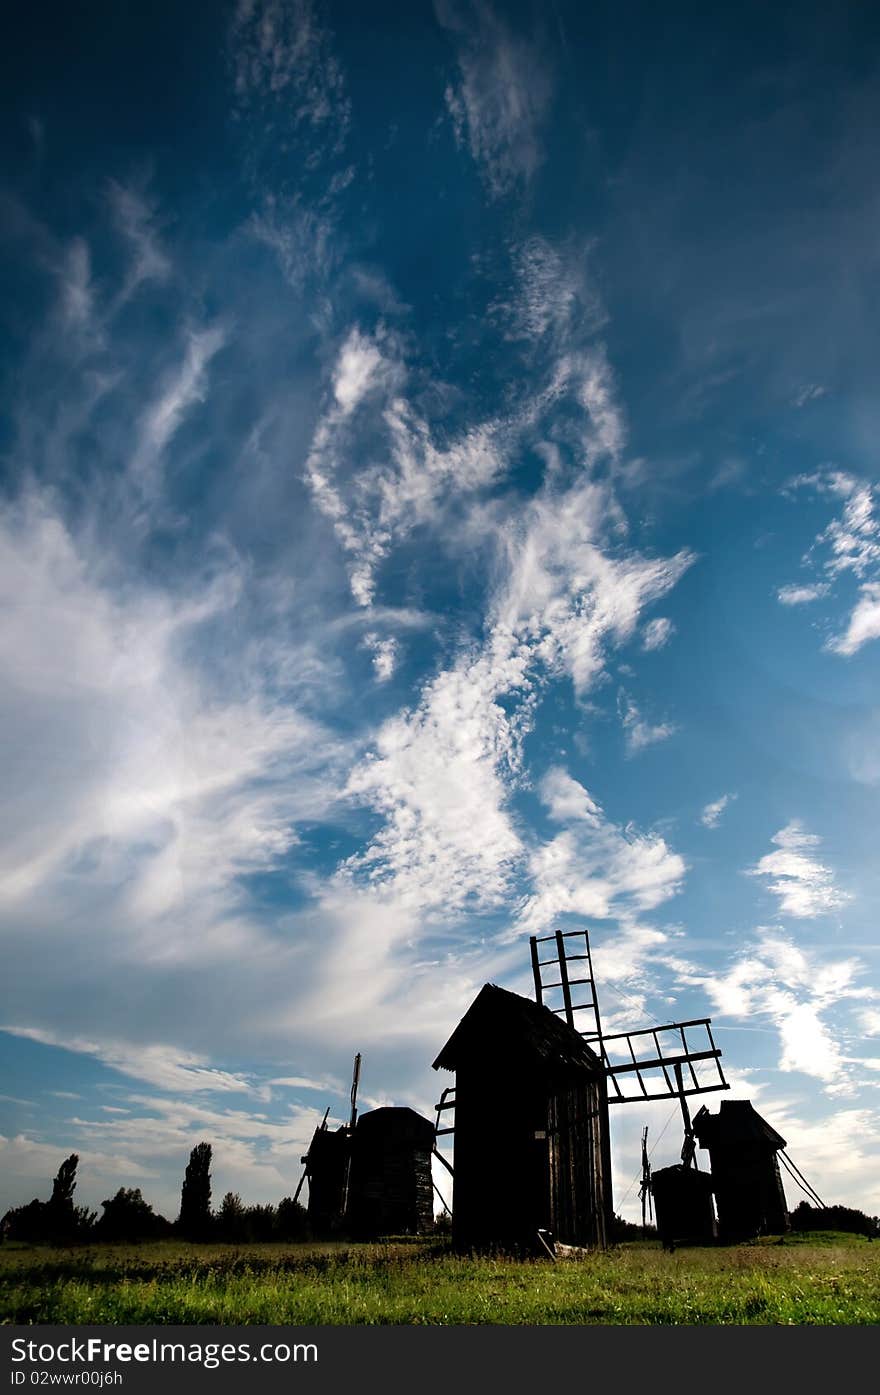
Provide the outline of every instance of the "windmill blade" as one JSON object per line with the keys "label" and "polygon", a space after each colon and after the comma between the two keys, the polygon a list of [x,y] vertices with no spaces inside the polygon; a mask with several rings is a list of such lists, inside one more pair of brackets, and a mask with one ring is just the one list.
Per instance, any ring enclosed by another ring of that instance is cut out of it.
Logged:
{"label": "windmill blade", "polygon": [[[593,971],[591,950],[588,931],[584,930],[565,933],[558,931],[552,936],[530,938],[533,974],[537,1001],[546,1005],[544,996],[558,990],[562,996],[562,1007],[552,1007],[553,1011],[565,1016],[566,1020],[587,1039],[594,1038],[601,1043],[603,1034]],[[568,972],[570,963],[578,965],[574,976]],[[573,994],[572,988],[583,989],[583,993]],[[574,1002],[574,996],[580,997],[583,1001]]]}
{"label": "windmill blade", "polygon": [[684,1138],[680,1156],[685,1167],[696,1167],[696,1141],[683,1083],[682,1062],[676,1062],[674,1066],[674,1074],[684,1126]]}
{"label": "windmill blade", "polygon": [[642,1208],[642,1227],[646,1226],[647,1221],[646,1217],[652,1214],[651,1170],[650,1159],[647,1147],[648,1125],[643,1128],[642,1139],[642,1177],[639,1192]]}
{"label": "windmill blade", "polygon": [[352,1132],[355,1128],[357,1117],[357,1112],[356,1103],[359,1084],[361,1064],[362,1057],[360,1053],[357,1053],[354,1060],[352,1083],[350,1095],[351,1110],[349,1127]]}
{"label": "windmill blade", "polygon": [[303,1171],[293,1197],[294,1205],[298,1202],[303,1186],[307,1176],[307,1167],[304,1167]]}
{"label": "windmill blade", "polygon": [[676,1098],[729,1088],[720,1064],[721,1052],[713,1039],[710,1017],[610,1033],[603,1031],[594,974],[588,928],[540,937],[531,937],[530,944],[536,1000],[567,1021],[603,1060],[608,1080],[608,1104]]}
{"label": "windmill blade", "polygon": [[721,1066],[721,1053],[713,1038],[710,1018],[701,1018],[604,1035],[602,1045],[609,1081],[609,1103],[623,1103],[635,1100],[675,1099],[729,1088]]}
{"label": "windmill blade", "polygon": [[342,1201],[342,1217],[346,1216],[348,1211],[351,1177],[352,1153],[355,1130],[357,1119],[357,1098],[362,1058],[359,1052],[355,1054],[350,1097],[351,1109],[348,1130],[348,1149],[345,1167]]}
{"label": "windmill blade", "polygon": [[[304,1164],[304,1168],[295,1192],[293,1200],[297,1203],[309,1171],[309,1159],[311,1152],[311,1143],[309,1149],[306,1154],[301,1160]],[[323,1117],[321,1124],[316,1132],[320,1132],[326,1129],[326,1125],[330,1110],[330,1106],[328,1106]]]}

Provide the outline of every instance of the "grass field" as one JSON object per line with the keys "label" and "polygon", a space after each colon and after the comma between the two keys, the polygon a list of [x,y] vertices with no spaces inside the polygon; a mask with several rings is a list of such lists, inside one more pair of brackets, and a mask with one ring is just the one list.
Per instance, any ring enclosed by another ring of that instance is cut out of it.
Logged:
{"label": "grass field", "polygon": [[871,1324],[880,1322],[880,1245],[855,1236],[823,1235],[720,1249],[680,1249],[670,1256],[655,1245],[625,1244],[608,1252],[555,1262],[460,1257],[428,1244],[323,1245],[190,1246],[168,1243],[66,1250],[0,1247],[0,1312],[5,1323],[283,1324],[304,1325],[353,1324]]}

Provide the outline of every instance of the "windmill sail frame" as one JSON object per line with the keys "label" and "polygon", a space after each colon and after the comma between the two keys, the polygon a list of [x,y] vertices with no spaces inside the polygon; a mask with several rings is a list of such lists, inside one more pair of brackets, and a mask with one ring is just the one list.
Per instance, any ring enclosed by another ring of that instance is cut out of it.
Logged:
{"label": "windmill sail frame", "polygon": [[[608,1078],[608,1104],[675,1099],[729,1088],[721,1066],[721,1052],[714,1041],[710,1018],[699,1018],[609,1033],[603,1031],[596,990],[588,929],[582,928],[541,937],[531,936],[530,945],[536,1000],[567,1021],[602,1058]],[[556,953],[551,957],[542,957],[542,946],[554,946]],[[570,965],[579,966],[571,974]]]}

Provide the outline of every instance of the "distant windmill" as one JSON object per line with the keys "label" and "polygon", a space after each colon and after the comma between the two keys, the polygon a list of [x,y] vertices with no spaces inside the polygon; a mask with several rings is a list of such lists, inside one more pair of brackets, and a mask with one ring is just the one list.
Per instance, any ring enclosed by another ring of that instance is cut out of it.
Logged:
{"label": "distant windmill", "polygon": [[335,1129],[327,1129],[328,1109],[302,1160],[305,1167],[295,1196],[297,1200],[307,1177],[309,1182],[308,1216],[314,1234],[337,1235],[341,1232],[359,1239],[375,1238],[379,1234],[423,1233],[433,1226],[431,1155],[434,1131],[432,1122],[407,1107],[380,1106],[359,1115],[357,1104],[362,1060],[360,1052],[354,1058],[348,1122]]}
{"label": "distant windmill", "polygon": [[320,1125],[314,1132],[308,1151],[302,1158],[303,1171],[293,1200],[298,1200],[305,1181],[309,1179],[309,1199],[308,1208],[310,1219],[318,1231],[331,1231],[339,1225],[346,1210],[350,1178],[352,1143],[357,1117],[356,1101],[360,1076],[361,1056],[359,1052],[355,1057],[350,1097],[351,1109],[349,1124],[334,1130],[327,1129],[327,1121],[330,1110],[328,1106]]}

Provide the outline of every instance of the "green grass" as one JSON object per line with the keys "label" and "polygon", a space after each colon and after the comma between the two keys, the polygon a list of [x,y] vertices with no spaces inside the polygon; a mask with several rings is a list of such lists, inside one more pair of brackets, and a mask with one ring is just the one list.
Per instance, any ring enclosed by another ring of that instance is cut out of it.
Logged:
{"label": "green grass", "polygon": [[324,1245],[189,1246],[173,1243],[66,1250],[0,1247],[0,1312],[6,1323],[266,1324],[320,1325],[337,1324],[874,1324],[880,1322],[880,1244],[842,1235],[821,1235],[721,1249],[680,1249],[670,1256],[651,1244],[626,1244],[605,1253],[556,1262],[457,1256],[430,1244]]}

